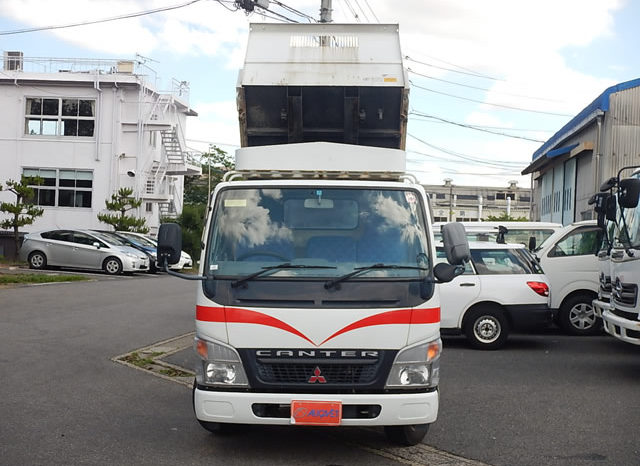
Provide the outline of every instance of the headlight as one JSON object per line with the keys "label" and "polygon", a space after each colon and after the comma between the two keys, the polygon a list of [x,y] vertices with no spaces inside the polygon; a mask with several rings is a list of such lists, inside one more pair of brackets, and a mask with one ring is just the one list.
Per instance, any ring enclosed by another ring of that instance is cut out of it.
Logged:
{"label": "headlight", "polygon": [[138,256],[136,254],[128,252],[125,253],[126,256],[134,259],[138,258]]}
{"label": "headlight", "polygon": [[194,345],[196,352],[201,359],[197,365],[196,370],[196,374],[197,382],[201,384],[219,386],[248,386],[248,380],[240,358],[236,350],[229,346],[216,342],[207,341],[196,337],[194,340]]}
{"label": "headlight", "polygon": [[439,380],[439,359],[442,349],[442,341],[439,339],[420,344],[400,351],[396,357],[390,371],[386,384],[386,388],[422,388],[437,387]]}
{"label": "headlight", "polygon": [[155,253],[150,253],[149,256],[152,261],[156,261],[157,259],[157,254]]}

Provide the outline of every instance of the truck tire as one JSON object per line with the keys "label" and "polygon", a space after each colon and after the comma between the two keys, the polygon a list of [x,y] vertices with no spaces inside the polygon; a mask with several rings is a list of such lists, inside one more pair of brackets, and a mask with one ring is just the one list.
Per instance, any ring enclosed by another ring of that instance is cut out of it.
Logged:
{"label": "truck tire", "polygon": [[463,324],[463,330],[468,341],[473,348],[484,350],[495,350],[503,347],[506,342],[509,331],[509,324],[502,310],[496,307],[490,306],[484,306],[472,310],[465,316]]}
{"label": "truck tire", "polygon": [[384,426],[385,433],[389,441],[404,446],[413,446],[422,442],[428,431],[430,424],[421,424],[417,425]]}
{"label": "truck tire", "polygon": [[601,321],[596,315],[592,303],[593,297],[585,293],[572,296],[563,302],[558,313],[557,322],[564,332],[573,335],[592,335],[596,334],[600,331]]}

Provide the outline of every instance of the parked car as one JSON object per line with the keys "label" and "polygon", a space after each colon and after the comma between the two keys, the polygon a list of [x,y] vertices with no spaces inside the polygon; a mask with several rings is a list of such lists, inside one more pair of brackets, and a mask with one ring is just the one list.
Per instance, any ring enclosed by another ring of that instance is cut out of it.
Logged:
{"label": "parked car", "polygon": [[149,259],[149,266],[148,273],[156,273],[158,269],[157,264],[157,249],[155,244],[145,240],[143,235],[137,236],[132,236],[139,234],[119,231],[115,232],[111,232],[96,230],[92,231],[99,231],[103,233],[117,236],[121,240],[128,244],[130,246],[146,254]]}
{"label": "parked car", "polygon": [[[463,333],[473,348],[489,350],[501,348],[505,343],[511,330],[525,330],[548,326],[552,321],[552,312],[549,307],[549,284],[538,263],[531,253],[521,244],[501,244],[489,242],[470,242],[471,260],[465,267],[465,272],[448,283],[439,284],[441,303],[441,327],[444,333]],[[437,261],[445,261],[445,251],[438,246],[437,251]]]}
{"label": "parked car", "polygon": [[133,248],[113,235],[109,235],[89,230],[50,230],[42,232],[26,234],[20,252],[20,257],[28,262],[30,268],[37,269],[43,269],[49,266],[88,269],[100,269],[111,275],[127,272],[146,271],[149,267],[149,259],[145,254]]}
{"label": "parked car", "polygon": [[602,321],[597,316],[591,302],[596,298],[600,284],[599,279],[599,267],[597,254],[601,244],[603,231],[594,220],[574,222],[557,231],[543,242],[534,252],[549,281],[551,288],[550,306],[554,311],[556,322],[565,332],[576,335],[590,335],[598,333],[602,327]]}
{"label": "parked car", "polygon": [[[481,222],[461,222],[465,228],[467,235],[468,241],[485,241],[496,242],[499,238],[503,239],[505,243],[519,243],[527,246],[535,244],[539,245],[555,232],[563,227],[561,223],[543,222],[496,221],[483,221]],[[434,223],[434,233],[438,241],[439,238],[440,227],[445,223],[439,222]],[[534,242],[530,239],[535,238]]]}
{"label": "parked car", "polygon": [[[187,253],[185,251],[181,251],[181,255],[178,263],[169,265],[169,268],[173,270],[189,269],[193,267],[193,262],[191,256]],[[132,240],[136,239],[137,240],[145,243],[150,245],[155,249],[157,249],[157,241],[153,238],[144,235],[139,233],[129,232],[120,232],[116,232]]]}

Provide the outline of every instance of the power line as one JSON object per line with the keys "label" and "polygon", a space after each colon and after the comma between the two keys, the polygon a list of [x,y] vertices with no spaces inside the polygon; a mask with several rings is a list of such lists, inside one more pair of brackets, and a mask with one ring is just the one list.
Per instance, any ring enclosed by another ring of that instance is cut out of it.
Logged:
{"label": "power line", "polygon": [[[550,133],[554,132],[556,130],[538,129],[530,129],[510,127],[500,126],[476,125],[468,125],[477,128],[487,129],[502,130],[512,131],[527,132]],[[434,123],[438,123],[447,124],[449,121],[434,121],[433,118],[440,118],[434,116],[425,114],[419,111],[412,111],[408,114],[414,116],[416,121],[420,121]]]}
{"label": "power line", "polygon": [[61,29],[81,26],[101,23],[125,19],[143,16],[161,12],[173,10],[185,7],[201,1],[202,0],[191,0],[191,1],[181,4],[133,13],[96,20],[59,25],[31,28],[9,31],[0,31],[0,35],[10,35],[34,32],[49,30]]}
{"label": "power line", "polygon": [[364,9],[360,5],[358,0],[354,0],[355,3],[359,10],[361,11],[364,18],[366,22],[370,22],[370,21]]}
{"label": "power line", "polygon": [[360,20],[360,19],[355,10],[351,4],[349,0],[344,0],[344,2],[347,6],[354,18],[359,24]]}
{"label": "power line", "polygon": [[303,17],[307,18],[310,21],[317,22],[317,20],[313,17],[307,14],[276,0],[271,0],[272,2],[273,3],[288,11],[297,15]]}
{"label": "power line", "polygon": [[488,133],[517,139],[521,139],[530,141],[535,142],[543,143],[546,141],[521,136],[504,133],[483,128],[468,124],[456,122],[432,115],[425,114],[420,112],[411,111],[409,114],[417,115],[437,120],[453,125],[465,128]]}
{"label": "power line", "polygon": [[488,79],[496,81],[505,81],[504,79],[492,77],[490,76],[474,72],[465,72],[449,68],[439,66],[417,60],[413,59],[409,56],[405,56],[404,59],[412,62],[431,67],[443,70],[461,74],[481,78]]}
{"label": "power line", "polygon": [[454,157],[457,157],[464,160],[482,164],[483,165],[488,165],[504,169],[514,169],[519,166],[522,167],[526,166],[526,162],[497,161],[489,159],[481,159],[465,154],[460,153],[444,148],[431,144],[416,136],[410,133],[407,134],[411,137],[427,146],[445,153]]}
{"label": "power line", "polygon": [[375,19],[377,23],[380,23],[380,21],[372,8],[369,3],[368,0],[364,0],[364,1],[371,13]]}
{"label": "power line", "polygon": [[437,81],[455,85],[472,89],[480,90],[488,92],[499,94],[535,100],[558,103],[565,103],[560,101],[556,100],[539,97],[525,95],[492,90],[492,89],[475,86],[470,85],[457,82],[434,77],[426,74],[420,73],[415,71],[410,68],[407,68],[407,71],[412,74],[417,75],[429,79]]}
{"label": "power line", "polygon": [[473,102],[480,104],[487,105],[515,110],[547,115],[567,117],[571,117],[574,115],[542,111],[538,110],[529,109],[518,107],[486,102],[455,95],[446,93],[421,86],[409,81],[411,85],[417,88],[434,93],[446,96],[468,101]]}

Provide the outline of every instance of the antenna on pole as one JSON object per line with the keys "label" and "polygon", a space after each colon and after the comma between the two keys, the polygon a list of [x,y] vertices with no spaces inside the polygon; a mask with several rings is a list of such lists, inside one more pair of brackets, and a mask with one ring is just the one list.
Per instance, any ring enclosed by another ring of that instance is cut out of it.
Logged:
{"label": "antenna on pole", "polygon": [[320,17],[320,23],[328,23],[332,22],[332,0],[321,0]]}

